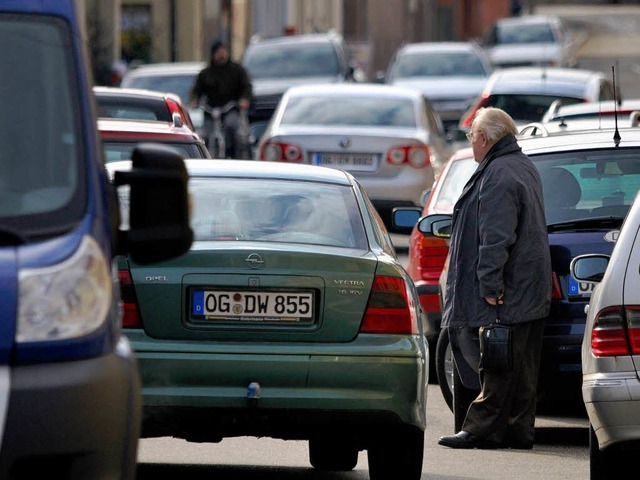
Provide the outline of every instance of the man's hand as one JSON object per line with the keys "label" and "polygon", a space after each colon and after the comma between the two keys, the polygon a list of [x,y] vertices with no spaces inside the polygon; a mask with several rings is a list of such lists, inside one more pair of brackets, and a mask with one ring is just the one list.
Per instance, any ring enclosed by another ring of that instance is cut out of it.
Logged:
{"label": "man's hand", "polygon": [[490,304],[492,305],[503,304],[503,302],[502,297],[494,298],[496,297],[485,297],[485,301]]}
{"label": "man's hand", "polygon": [[241,98],[240,100],[239,98],[238,104],[240,109],[248,109],[249,107],[249,103],[250,103],[247,99],[243,98]]}

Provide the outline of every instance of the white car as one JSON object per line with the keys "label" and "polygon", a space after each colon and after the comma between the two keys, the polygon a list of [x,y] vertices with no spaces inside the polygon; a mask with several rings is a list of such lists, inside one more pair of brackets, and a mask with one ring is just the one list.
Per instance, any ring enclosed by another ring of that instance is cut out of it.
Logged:
{"label": "white car", "polygon": [[385,76],[385,83],[416,88],[428,97],[434,108],[441,117],[446,129],[457,126],[461,117],[481,92],[492,70],[489,58],[483,49],[475,42],[455,42],[426,42],[405,44],[396,51]]}
{"label": "white car", "polygon": [[576,54],[576,43],[574,37],[560,18],[552,15],[527,15],[523,16],[503,18],[496,21],[486,33],[481,44],[486,50],[494,67],[503,68],[523,66],[573,67],[577,65]]}
{"label": "white car", "polygon": [[[589,283],[599,282],[595,287],[586,311],[587,315],[582,350],[582,394],[590,424],[590,479],[595,480],[613,478],[621,478],[637,464],[633,450],[639,451],[640,447],[640,232],[640,197],[639,193],[626,218],[611,256],[603,254],[584,254],[573,259],[570,269],[572,276],[580,282]],[[623,166],[640,170],[640,160]]]}
{"label": "white car", "polygon": [[[170,62],[166,63],[160,63],[144,64],[127,71],[121,82],[120,87],[154,90],[164,92],[171,92],[179,96],[183,104],[188,106],[190,90],[198,73],[208,64],[204,62]],[[203,113],[201,109],[189,109],[189,114],[198,134],[203,135]]]}

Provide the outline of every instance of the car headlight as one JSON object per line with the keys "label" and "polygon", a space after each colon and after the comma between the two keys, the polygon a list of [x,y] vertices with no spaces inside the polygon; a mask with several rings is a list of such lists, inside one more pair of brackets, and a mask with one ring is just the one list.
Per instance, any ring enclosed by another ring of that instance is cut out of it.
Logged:
{"label": "car headlight", "polygon": [[19,307],[16,337],[16,342],[51,341],[78,337],[94,331],[105,321],[111,300],[112,283],[107,260],[95,240],[86,235],[82,240],[79,248],[71,257],[58,264],[42,268],[22,269],[19,273]]}

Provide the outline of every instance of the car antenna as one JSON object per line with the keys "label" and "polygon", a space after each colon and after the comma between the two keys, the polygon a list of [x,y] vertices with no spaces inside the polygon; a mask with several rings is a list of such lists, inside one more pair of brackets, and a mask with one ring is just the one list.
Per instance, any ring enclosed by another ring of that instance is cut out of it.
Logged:
{"label": "car antenna", "polygon": [[615,67],[612,65],[613,88],[614,100],[614,109],[615,129],[614,138],[615,146],[618,147],[621,140],[621,138],[618,127],[618,119],[617,106],[618,104],[616,83],[615,76]]}

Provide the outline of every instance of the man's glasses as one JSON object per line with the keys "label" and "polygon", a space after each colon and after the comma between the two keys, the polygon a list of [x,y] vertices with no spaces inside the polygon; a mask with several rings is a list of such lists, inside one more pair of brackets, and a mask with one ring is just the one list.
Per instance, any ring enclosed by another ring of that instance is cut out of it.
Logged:
{"label": "man's glasses", "polygon": [[474,132],[470,132],[466,134],[466,138],[467,138],[469,142],[473,142],[474,134]]}

